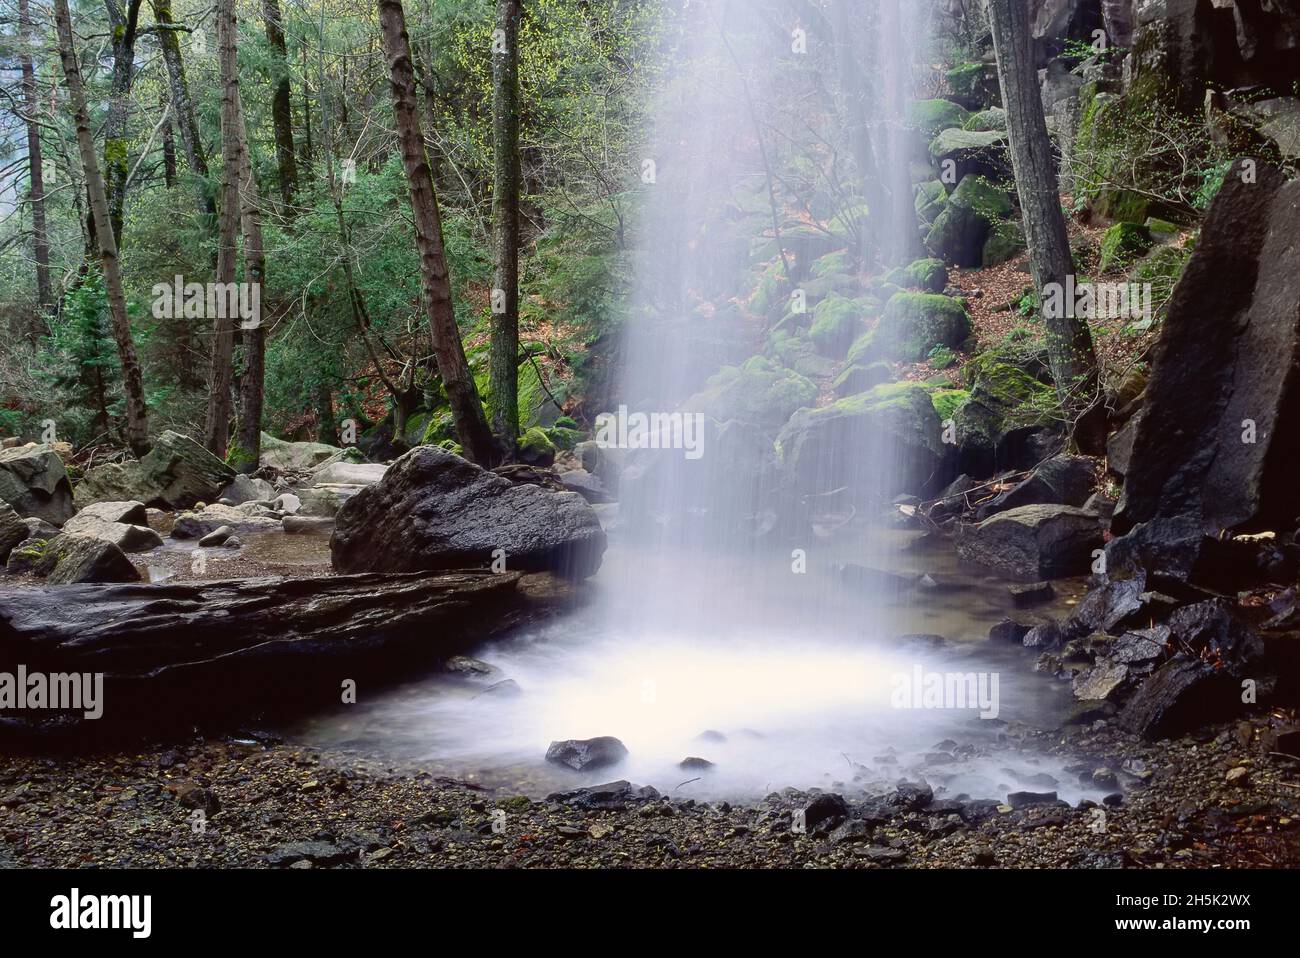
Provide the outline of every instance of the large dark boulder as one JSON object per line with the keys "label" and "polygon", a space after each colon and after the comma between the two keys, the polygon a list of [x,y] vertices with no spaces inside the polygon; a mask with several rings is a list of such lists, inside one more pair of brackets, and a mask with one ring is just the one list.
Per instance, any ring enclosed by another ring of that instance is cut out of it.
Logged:
{"label": "large dark boulder", "polygon": [[982,519],[1008,509],[1025,505],[1044,504],[1058,504],[1082,507],[1092,493],[1098,465],[1090,458],[1078,456],[1057,456],[1042,463],[1027,478],[980,508],[976,516]]}
{"label": "large dark boulder", "polygon": [[1087,573],[1093,550],[1102,544],[1102,532],[1096,515],[1074,507],[1055,505],[1029,505],[1006,511],[974,525],[961,528],[956,540],[957,553],[964,561],[980,565],[1026,580],[1046,579]]}
{"label": "large dark boulder", "polygon": [[117,544],[103,539],[63,534],[50,541],[46,552],[56,562],[46,581],[52,585],[65,585],[83,583],[117,583],[138,581],[141,575]]}
{"label": "large dark boulder", "polygon": [[73,491],[61,459],[53,449],[46,445],[30,445],[0,450],[0,499],[9,504],[19,516],[40,518],[55,525],[60,525],[74,514]]}
{"label": "large dark boulder", "polygon": [[1258,167],[1256,183],[1244,183],[1235,166],[1204,222],[1200,240],[1173,295],[1156,350],[1153,371],[1137,426],[1123,493],[1112,524],[1120,533],[1149,520],[1189,516],[1210,532],[1258,521],[1290,522],[1296,515],[1294,492],[1300,476],[1300,247],[1290,239],[1300,232],[1300,182],[1287,183],[1269,167]]}
{"label": "large dark boulder", "polygon": [[598,571],[607,540],[593,509],[577,493],[552,491],[539,485],[514,483],[439,447],[423,446],[406,453],[391,466],[382,480],[359,491],[339,511],[331,541],[333,565],[338,573],[407,572],[488,566],[500,558],[511,571],[552,571],[574,578],[584,578]]}

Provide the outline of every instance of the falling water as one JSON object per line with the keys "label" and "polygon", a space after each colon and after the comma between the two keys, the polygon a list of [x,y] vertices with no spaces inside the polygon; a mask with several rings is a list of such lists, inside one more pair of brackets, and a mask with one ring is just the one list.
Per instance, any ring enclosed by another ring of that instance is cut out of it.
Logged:
{"label": "falling water", "polygon": [[[987,628],[1009,612],[1003,591],[956,568],[946,553],[917,544],[918,534],[883,522],[894,496],[928,477],[910,475],[889,437],[859,427],[829,428],[792,471],[792,448],[776,449],[778,427],[706,421],[700,447],[607,451],[623,468],[619,507],[604,514],[613,544],[595,584],[595,607],[477,653],[515,683],[506,690],[450,677],[413,683],[378,704],[354,707],[324,738],[444,765],[448,771],[538,792],[623,777],[682,796],[748,798],[783,786],[887,789],[901,777],[925,776],[939,790],[990,797],[1055,778],[1063,798],[1082,794],[1056,761],[1001,749],[1006,721],[1039,721],[1060,710],[1068,689],[1027,671],[1020,651],[988,649]],[[709,376],[763,351],[771,321],[750,311],[745,283],[765,266],[783,298],[809,279],[810,261],[828,250],[812,229],[800,229],[776,157],[789,156],[793,139],[834,139],[825,104],[811,98],[818,90],[798,59],[801,23],[774,24],[746,0],[693,0],[676,12],[679,44],[640,165],[644,199],[632,316],[623,353],[620,405],[628,413],[694,416]],[[858,249],[863,259],[877,264],[905,253],[916,230],[909,166],[916,146],[903,122],[923,20],[912,0],[853,0],[870,103],[877,109],[871,126],[886,208],[869,212],[877,246]],[[998,678],[996,716],[970,709],[897,708],[899,684],[917,670]],[[582,774],[547,767],[540,759],[552,739],[618,736],[631,753],[620,767]],[[707,759],[712,768],[678,767],[688,757]]]}

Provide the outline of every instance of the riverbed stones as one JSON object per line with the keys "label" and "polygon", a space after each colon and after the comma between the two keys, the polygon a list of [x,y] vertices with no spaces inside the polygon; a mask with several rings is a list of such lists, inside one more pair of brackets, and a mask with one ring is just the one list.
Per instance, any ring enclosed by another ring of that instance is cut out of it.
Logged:
{"label": "riverbed stones", "polygon": [[1102,544],[1102,534],[1096,516],[1079,508],[1057,505],[1028,505],[1006,511],[960,530],[956,543],[958,554],[964,560],[1022,579],[1049,579],[1085,573],[1092,559],[1092,552]]}
{"label": "riverbed stones", "polygon": [[22,542],[29,538],[29,531],[19,515],[7,503],[0,501],[0,562],[6,561],[11,551]]}
{"label": "riverbed stones", "polygon": [[50,445],[36,444],[0,450],[0,500],[7,502],[20,517],[37,517],[58,526],[74,513],[73,492],[61,458]]}
{"label": "riverbed stones", "polygon": [[577,771],[595,770],[618,764],[629,754],[625,745],[617,738],[610,736],[602,736],[591,739],[554,741],[550,744],[545,755],[546,761]]}
{"label": "riverbed stones", "polygon": [[336,572],[397,572],[487,566],[495,562],[510,570],[555,572],[571,578],[585,578],[597,572],[607,541],[594,510],[579,494],[553,491],[534,484],[515,484],[439,447],[423,446],[404,455],[391,466],[382,480],[359,491],[339,512],[330,544]]}
{"label": "riverbed stones", "polygon": [[260,467],[272,467],[281,471],[298,472],[308,472],[332,462],[341,460],[347,454],[347,450],[321,443],[311,442],[293,442],[282,440],[263,432],[260,438],[260,448],[259,463]]}
{"label": "riverbed stones", "polygon": [[[63,533],[70,536],[85,537],[113,543],[125,552],[145,552],[162,545],[162,537],[147,525],[123,521],[115,521],[96,514],[91,510],[84,510],[64,523]],[[144,518],[144,507],[138,503],[131,503],[139,509],[130,513],[134,517]],[[114,506],[125,505],[120,503],[110,503]]]}
{"label": "riverbed stones", "polygon": [[196,511],[188,511],[176,516],[171,529],[171,537],[177,539],[200,539],[223,527],[227,527],[234,533],[270,532],[281,528],[281,520],[270,515],[258,515],[244,510],[250,503],[235,507],[212,503]]}

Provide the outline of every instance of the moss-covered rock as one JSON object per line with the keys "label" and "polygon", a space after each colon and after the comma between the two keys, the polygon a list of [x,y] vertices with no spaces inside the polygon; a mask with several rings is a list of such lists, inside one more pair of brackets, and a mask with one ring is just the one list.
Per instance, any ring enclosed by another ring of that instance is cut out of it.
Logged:
{"label": "moss-covered rock", "polygon": [[944,130],[954,128],[960,128],[969,116],[969,112],[959,104],[945,99],[915,100],[908,105],[908,120],[910,125],[918,130],[928,141]]}
{"label": "moss-covered rock", "polygon": [[956,388],[940,388],[931,391],[930,395],[933,406],[941,421],[945,422],[952,419],[957,409],[970,399],[970,394],[967,390]]}
{"label": "moss-covered rock", "polygon": [[968,131],[977,132],[1007,132],[1007,119],[1005,111],[999,107],[994,107],[972,114],[966,121],[963,128]]}
{"label": "moss-covered rock", "polygon": [[932,225],[934,221],[942,211],[947,201],[948,193],[942,182],[938,180],[920,182],[915,189],[915,207],[918,218],[923,225]]}
{"label": "moss-covered rock", "polygon": [[990,66],[980,61],[960,63],[946,72],[947,85],[954,98],[969,108],[987,106],[990,101]]}
{"label": "moss-covered rock", "polygon": [[912,383],[890,383],[838,401],[826,407],[798,410],[781,432],[778,441],[788,488],[797,496],[815,495],[847,487],[849,497],[856,500],[887,500],[900,493],[919,493],[935,482],[943,481],[948,452],[942,441],[940,421],[927,390]]}
{"label": "moss-covered rock", "polygon": [[936,345],[959,346],[970,335],[970,321],[965,309],[958,301],[946,296],[922,293],[899,293],[890,300],[873,334],[870,351],[881,358],[907,362],[916,362],[924,359]]}
{"label": "moss-covered rock", "polygon": [[1103,273],[1124,268],[1144,255],[1155,244],[1147,227],[1132,223],[1122,222],[1114,225],[1105,233],[1101,247],[1099,270]]}
{"label": "moss-covered rock", "polygon": [[536,427],[532,427],[523,434],[519,441],[519,457],[521,461],[532,465],[547,466],[551,465],[554,461],[557,450],[554,444],[543,429]]}
{"label": "moss-covered rock", "polygon": [[708,380],[705,390],[686,402],[686,407],[722,422],[733,420],[764,426],[774,429],[783,424],[796,409],[814,402],[818,389],[810,379],[763,356],[754,356],[738,367],[732,366],[725,367]]}
{"label": "moss-covered rock", "polygon": [[1055,399],[1054,390],[1023,369],[1023,357],[998,349],[981,354],[965,368],[972,381],[969,398],[954,409],[951,417],[955,425],[960,470],[978,478],[990,475],[996,467],[1007,465],[998,459],[1006,437],[1011,431],[1043,425]]}
{"label": "moss-covered rock", "polygon": [[803,376],[818,379],[832,375],[836,367],[836,361],[818,353],[811,341],[806,337],[779,329],[773,331],[769,338],[767,352],[780,365],[793,370]]}
{"label": "moss-covered rock", "polygon": [[971,175],[962,179],[931,228],[926,238],[926,245],[936,255],[959,266],[973,267],[983,265],[985,243],[996,225],[1014,209],[1007,193],[980,177]]}
{"label": "moss-covered rock", "polygon": [[860,363],[847,366],[836,378],[833,383],[833,389],[838,397],[846,397],[867,391],[881,384],[890,382],[893,378],[892,370],[888,364],[881,362],[874,363]]}
{"label": "moss-covered rock", "polygon": [[1020,223],[1013,220],[1001,220],[994,224],[984,245],[981,264],[985,267],[995,266],[1016,258],[1028,248],[1023,228]]}
{"label": "moss-covered rock", "polygon": [[1010,179],[1012,171],[1007,133],[1002,131],[974,131],[952,128],[940,132],[930,143],[929,151],[934,162],[942,166],[951,162],[958,180],[972,174],[996,180]]}
{"label": "moss-covered rock", "polygon": [[863,314],[870,308],[869,304],[846,298],[835,293],[831,293],[817,305],[813,313],[813,320],[809,336],[819,353],[832,357],[841,357],[863,327]]}
{"label": "moss-covered rock", "polygon": [[918,289],[925,292],[940,293],[946,288],[949,277],[948,271],[942,260],[935,258],[925,258],[913,262],[907,266],[898,268],[892,271],[887,278],[890,283],[905,289]]}

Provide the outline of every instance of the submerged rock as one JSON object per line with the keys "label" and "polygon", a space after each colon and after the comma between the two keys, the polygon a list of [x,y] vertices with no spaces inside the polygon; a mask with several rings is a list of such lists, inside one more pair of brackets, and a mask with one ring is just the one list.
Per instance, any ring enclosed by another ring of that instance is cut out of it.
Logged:
{"label": "submerged rock", "polygon": [[515,484],[439,447],[424,446],[411,451],[391,466],[382,480],[358,492],[339,513],[330,543],[334,568],[340,572],[402,572],[484,566],[503,559],[506,569],[517,571],[551,571],[573,578],[585,578],[598,571],[607,541],[596,514],[580,495],[570,492],[554,492],[534,484]]}

